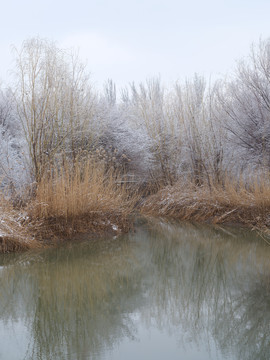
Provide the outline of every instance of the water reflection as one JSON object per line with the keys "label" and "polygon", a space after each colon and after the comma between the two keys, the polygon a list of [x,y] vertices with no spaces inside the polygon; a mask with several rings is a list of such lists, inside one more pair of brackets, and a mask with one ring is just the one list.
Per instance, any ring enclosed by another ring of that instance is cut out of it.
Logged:
{"label": "water reflection", "polygon": [[[157,220],[137,226],[136,232],[116,239],[83,242],[41,252],[0,257],[0,328],[11,323],[23,324],[28,335],[24,339],[24,353],[21,359],[102,359],[113,358],[113,350],[120,347],[125,339],[132,343],[141,339],[140,327],[146,329],[155,328],[176,339],[175,358],[179,358],[179,349],[186,348],[187,353],[191,347],[206,344],[209,353],[214,352],[213,347],[218,349],[221,358],[236,359],[268,359],[270,351],[270,247],[248,231],[230,228],[218,228],[205,226],[169,224]],[[130,358],[127,351],[122,358]],[[11,335],[10,344],[14,346]]]}
{"label": "water reflection", "polygon": [[[186,226],[183,232],[179,227],[160,223],[155,225],[156,230],[151,233],[156,239],[152,247],[153,262],[159,267],[159,279],[156,283],[159,291],[155,291],[155,297],[159,295],[159,300],[156,310],[157,317],[167,319],[167,327],[179,324],[191,333],[192,339],[198,339],[204,336],[206,340],[211,335],[224,355],[238,359],[268,359],[270,352],[270,338],[269,334],[270,326],[270,284],[269,249],[267,245],[258,239],[254,241],[254,235],[245,230],[239,231],[219,228],[215,229],[206,227]],[[165,264],[170,264],[169,269],[171,274],[176,273],[176,277],[170,276]]]}

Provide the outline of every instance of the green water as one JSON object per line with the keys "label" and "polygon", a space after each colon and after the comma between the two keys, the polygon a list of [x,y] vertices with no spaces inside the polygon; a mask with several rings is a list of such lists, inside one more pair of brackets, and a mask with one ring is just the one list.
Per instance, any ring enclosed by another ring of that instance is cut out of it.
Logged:
{"label": "green water", "polygon": [[0,255],[0,359],[6,360],[35,359],[69,360],[102,359],[124,360],[141,359],[186,359],[232,359],[257,360],[270,358],[270,246],[252,232],[236,228],[203,226],[188,224],[169,224],[158,221],[138,224],[133,232],[122,237],[101,239],[95,241],[87,239],[65,244],[57,248],[21,254]]}

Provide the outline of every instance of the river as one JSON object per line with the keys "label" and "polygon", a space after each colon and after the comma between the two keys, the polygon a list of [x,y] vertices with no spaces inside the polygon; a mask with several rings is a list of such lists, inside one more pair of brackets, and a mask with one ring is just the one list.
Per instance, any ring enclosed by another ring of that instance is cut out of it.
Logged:
{"label": "river", "polygon": [[186,360],[231,359],[256,360],[269,359],[270,349],[270,247],[265,240],[248,230],[236,227],[225,227],[184,223],[169,223],[157,220],[138,220],[134,230],[128,234],[115,237],[109,236],[93,240],[86,237],[60,245],[54,248],[17,254],[0,255],[0,360],[41,360],[45,359],[82,360],[91,359],[114,360],[137,360],[182,359]]}

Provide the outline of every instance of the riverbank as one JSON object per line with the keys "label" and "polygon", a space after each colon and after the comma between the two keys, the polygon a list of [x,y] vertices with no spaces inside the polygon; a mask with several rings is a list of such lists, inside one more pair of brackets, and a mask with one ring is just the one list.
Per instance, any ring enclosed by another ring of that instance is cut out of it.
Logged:
{"label": "riverbank", "polygon": [[72,221],[64,217],[54,217],[46,219],[34,220],[30,218],[27,214],[14,209],[10,212],[2,211],[1,208],[0,221],[0,253],[4,253],[17,252],[48,247],[56,244],[62,241],[72,239],[79,235],[88,234],[88,236],[97,237],[105,234],[116,235],[127,232],[131,229],[133,222],[130,214],[121,212],[115,213],[102,213],[94,212],[79,218],[73,218]]}
{"label": "riverbank", "polygon": [[0,209],[0,253],[12,252],[28,250],[32,248],[38,248],[42,246],[42,244],[36,240],[34,233],[31,231],[31,227],[28,226],[29,218],[26,212],[22,210],[14,209],[11,203],[2,196],[1,195],[0,202],[1,202]]}
{"label": "riverbank", "polygon": [[50,169],[37,185],[31,198],[20,208],[14,208],[10,200],[2,196],[0,212],[0,253],[18,251],[50,245],[62,240],[72,238],[77,234],[89,233],[96,236],[106,233],[118,234],[128,231],[132,224],[131,217],[138,199],[137,193],[126,188],[125,184],[121,183],[121,176],[112,170],[107,170],[99,163],[87,161],[74,164],[71,168],[66,163],[63,167]]}
{"label": "riverbank", "polygon": [[168,186],[146,197],[138,191],[127,188],[116,173],[105,172],[103,168],[87,162],[83,167],[78,164],[72,169],[72,176],[69,168],[65,168],[60,171],[50,172],[48,176],[41,180],[36,189],[34,198],[22,209],[14,209],[8,200],[2,199],[0,230],[0,252],[7,252],[20,251],[54,244],[59,241],[73,238],[77,235],[85,233],[97,236],[106,233],[116,234],[128,232],[132,226],[135,212],[139,212],[143,215],[172,219],[220,224],[238,224],[270,234],[270,187],[267,179],[254,182],[248,186],[243,182],[239,181],[227,180],[221,185],[194,185],[194,183],[183,183],[179,182],[172,186]]}
{"label": "riverbank", "polygon": [[270,232],[270,187],[267,182],[261,181],[261,184],[254,183],[248,186],[244,183],[233,181],[227,181],[222,185],[208,185],[196,186],[191,183],[184,183],[179,182],[173,186],[169,186],[150,196],[145,200],[140,211],[145,215],[158,216],[181,220],[215,223],[239,224],[268,233]]}

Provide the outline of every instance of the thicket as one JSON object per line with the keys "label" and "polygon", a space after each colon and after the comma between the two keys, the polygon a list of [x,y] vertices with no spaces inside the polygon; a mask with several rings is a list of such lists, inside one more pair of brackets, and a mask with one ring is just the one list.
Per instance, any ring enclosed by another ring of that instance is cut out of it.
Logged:
{"label": "thicket", "polygon": [[236,194],[246,191],[250,198],[268,194],[270,162],[270,40],[261,41],[252,47],[249,57],[239,62],[234,74],[230,78],[210,84],[198,75],[182,84],[177,82],[168,89],[158,79],[150,79],[139,85],[133,84],[117,93],[114,83],[110,79],[104,87],[104,91],[97,91],[92,85],[90,76],[76,53],[58,48],[55,43],[42,39],[35,38],[25,41],[20,49],[14,49],[15,65],[13,82],[9,87],[1,85],[0,94],[0,172],[3,192],[12,202],[15,207],[27,210],[35,220],[61,219],[73,224],[76,218],[88,216],[94,222],[92,215],[94,211],[102,213],[123,214],[125,220],[138,201],[138,194],[134,196],[135,187],[143,196],[162,190],[154,198],[160,209],[159,213],[166,213],[169,197],[182,208],[189,188],[188,201],[194,203],[194,195],[206,194],[212,205],[220,203],[215,194],[221,194],[226,201],[226,210],[230,211],[242,204],[235,204],[228,186],[228,181]]}

